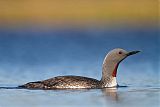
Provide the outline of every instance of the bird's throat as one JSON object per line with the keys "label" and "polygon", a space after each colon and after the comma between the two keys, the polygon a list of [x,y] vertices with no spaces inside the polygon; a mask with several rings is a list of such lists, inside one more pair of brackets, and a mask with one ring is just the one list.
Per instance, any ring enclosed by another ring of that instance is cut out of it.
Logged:
{"label": "bird's throat", "polygon": [[116,77],[117,73],[118,65],[120,64],[116,64],[116,65],[112,73],[112,76],[115,77]]}

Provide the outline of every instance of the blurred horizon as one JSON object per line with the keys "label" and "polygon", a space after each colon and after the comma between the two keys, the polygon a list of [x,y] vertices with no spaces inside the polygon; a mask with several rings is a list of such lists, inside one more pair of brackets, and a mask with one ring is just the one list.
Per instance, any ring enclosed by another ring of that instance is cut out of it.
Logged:
{"label": "blurred horizon", "polygon": [[71,0],[67,1],[63,0],[29,0],[25,1],[13,0],[15,1],[9,0],[1,0],[0,3],[0,26],[4,27],[4,26],[13,28],[15,27],[28,26],[32,25],[36,27],[41,26],[58,27],[77,26],[81,27],[100,26],[105,26],[114,27],[123,25],[137,27],[153,26],[157,26],[158,28],[158,6],[159,2],[155,0],[138,0],[134,1],[128,0],[118,0],[120,1],[113,0],[109,0],[105,1],[105,0],[100,1],[92,0],[80,0],[82,1],[75,0]]}

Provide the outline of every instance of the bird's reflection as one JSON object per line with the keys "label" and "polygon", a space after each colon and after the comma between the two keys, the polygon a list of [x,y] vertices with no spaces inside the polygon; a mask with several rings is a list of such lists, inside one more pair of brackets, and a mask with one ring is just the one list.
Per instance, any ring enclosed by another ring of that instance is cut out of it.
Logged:
{"label": "bird's reflection", "polygon": [[118,101],[119,99],[118,98],[117,89],[118,91],[117,87],[112,87],[114,88],[103,88],[102,90],[103,94],[107,100],[109,99],[114,101]]}

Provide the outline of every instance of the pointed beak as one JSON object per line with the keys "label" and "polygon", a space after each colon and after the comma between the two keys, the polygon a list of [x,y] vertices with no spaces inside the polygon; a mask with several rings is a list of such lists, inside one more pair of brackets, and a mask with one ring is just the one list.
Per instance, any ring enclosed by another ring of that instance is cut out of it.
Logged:
{"label": "pointed beak", "polygon": [[128,52],[127,55],[128,56],[136,54],[140,52],[141,51],[130,51],[132,52]]}

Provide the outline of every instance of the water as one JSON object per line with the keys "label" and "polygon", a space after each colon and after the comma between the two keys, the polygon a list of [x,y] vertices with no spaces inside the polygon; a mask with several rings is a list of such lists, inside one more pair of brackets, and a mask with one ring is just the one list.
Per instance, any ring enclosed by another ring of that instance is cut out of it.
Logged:
{"label": "water", "polygon": [[[31,107],[72,106],[77,106],[114,107],[118,106],[123,107],[158,107],[160,99],[160,85],[159,74],[160,70],[159,55],[159,42],[158,29],[149,27],[143,28],[132,28],[128,27],[116,28],[71,28],[50,28],[46,29],[30,28],[23,28],[11,29],[0,27],[0,87],[8,87],[8,89],[4,88],[0,88],[0,107],[20,107],[22,106]],[[119,85],[126,86],[128,87],[121,87],[117,89],[110,89],[72,90],[34,90],[18,89],[12,88],[27,82],[41,80],[60,75],[77,75],[91,77],[98,79],[101,79],[101,66],[106,53],[110,50],[119,47],[128,50],[142,50],[142,52],[126,59],[119,66],[117,78]]]}

